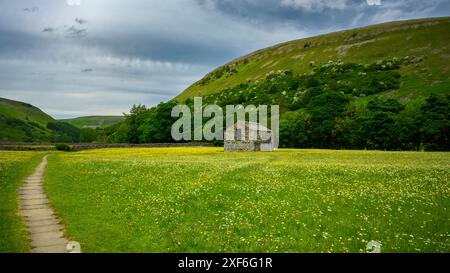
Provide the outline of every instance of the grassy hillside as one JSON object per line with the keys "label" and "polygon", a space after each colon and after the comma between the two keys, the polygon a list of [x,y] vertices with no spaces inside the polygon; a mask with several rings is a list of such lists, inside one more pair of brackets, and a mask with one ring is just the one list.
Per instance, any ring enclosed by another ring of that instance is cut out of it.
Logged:
{"label": "grassy hillside", "polygon": [[60,142],[64,143],[81,142],[91,142],[97,140],[97,131],[86,129],[82,130],[80,128],[103,128],[120,123],[124,117],[116,116],[96,116],[57,121],[38,108],[32,105],[27,103],[0,98],[0,142],[32,142],[36,143],[43,142]]}
{"label": "grassy hillside", "polygon": [[41,125],[45,125],[49,122],[54,120],[53,118],[38,108],[34,106],[27,103],[0,98],[0,114],[6,117],[15,118],[35,122]]}
{"label": "grassy hillside", "polygon": [[49,139],[52,133],[47,127],[47,123],[56,121],[53,118],[42,111],[38,108],[26,103],[0,98],[0,141],[45,141]]}
{"label": "grassy hillside", "polygon": [[113,125],[117,124],[123,121],[124,117],[122,116],[89,116],[85,117],[79,117],[77,118],[60,120],[60,121],[68,123],[76,127],[81,128],[104,128]]}
{"label": "grassy hillside", "polygon": [[[408,58],[413,61],[413,65],[403,66],[398,70],[401,75],[401,82],[399,88],[389,90],[373,96],[379,96],[393,98],[412,105],[423,102],[424,98],[432,94],[450,94],[450,17],[395,22],[339,32],[289,42],[281,44],[255,52],[235,60],[213,71],[181,93],[175,100],[181,101],[194,96],[202,96],[220,92],[227,88],[233,87],[243,83],[252,82],[264,79],[268,73],[283,70],[290,70],[295,74],[310,74],[315,68],[330,62],[337,62],[363,64],[368,64],[387,59],[397,58],[399,59]],[[357,98],[358,101],[367,101],[367,98]]]}
{"label": "grassy hillside", "polygon": [[170,128],[174,121],[170,115],[172,107],[179,102],[193,108],[193,97],[202,96],[204,105],[215,104],[221,106],[242,104],[247,105],[279,105],[281,110],[280,121],[280,147],[304,148],[407,150],[450,150],[450,17],[394,22],[288,42],[258,51],[235,60],[211,72],[172,100],[149,109],[135,109],[107,140],[115,142],[143,143],[157,141],[162,142],[173,141]]}
{"label": "grassy hillside", "polygon": [[57,121],[47,114],[38,108],[32,105],[27,103],[0,98],[0,142],[78,142],[80,137],[80,130],[72,125],[67,123]]}

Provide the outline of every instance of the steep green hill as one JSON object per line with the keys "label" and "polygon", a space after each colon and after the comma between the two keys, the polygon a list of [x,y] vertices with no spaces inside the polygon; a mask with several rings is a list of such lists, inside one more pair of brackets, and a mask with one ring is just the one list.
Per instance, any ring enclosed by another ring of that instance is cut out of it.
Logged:
{"label": "steep green hill", "polygon": [[81,117],[70,119],[66,119],[60,120],[60,121],[68,123],[78,128],[94,128],[92,129],[100,128],[104,128],[113,125],[115,125],[123,121],[124,117],[122,116],[88,116],[86,117]]}
{"label": "steep green hill", "polygon": [[34,141],[36,142],[41,141],[48,141],[52,134],[51,130],[47,129],[47,123],[56,121],[53,118],[42,111],[38,108],[26,103],[2,98],[0,98],[0,141],[23,141],[27,142]]}
{"label": "steep green hill", "polygon": [[32,105],[27,103],[0,98],[0,142],[78,142],[80,137],[80,130],[72,125],[67,123],[57,121],[47,114],[38,108]]}
{"label": "steep green hill", "polygon": [[174,104],[184,103],[193,108],[193,97],[202,96],[204,104],[231,105],[280,105],[280,147],[351,149],[412,150],[450,150],[450,17],[393,22],[287,42],[246,55],[216,69],[188,88],[173,100],[150,109],[143,109],[129,116],[110,137],[109,141],[140,143],[151,141],[171,141],[170,126],[173,122],[169,112]]}
{"label": "steep green hill", "polygon": [[0,98],[0,115],[5,117],[31,121],[31,122],[35,122],[41,125],[47,125],[48,122],[54,121],[54,119],[50,116],[38,108],[30,104],[23,102],[16,101],[3,98]]}
{"label": "steep green hill", "polygon": [[[253,83],[257,81],[264,81],[269,73],[288,70],[300,75],[312,73],[316,68],[331,63],[352,63],[364,65],[394,59],[404,60],[397,72],[402,76],[398,88],[389,89],[374,95],[396,99],[406,104],[413,104],[422,103],[425,98],[432,94],[450,94],[450,17],[393,22],[356,29],[343,31],[315,37],[292,41],[257,51],[237,59],[213,71],[181,93],[175,100],[183,101],[194,96],[203,96],[221,92],[228,88],[234,87],[244,83]],[[356,101],[367,101],[367,97],[361,97]]]}

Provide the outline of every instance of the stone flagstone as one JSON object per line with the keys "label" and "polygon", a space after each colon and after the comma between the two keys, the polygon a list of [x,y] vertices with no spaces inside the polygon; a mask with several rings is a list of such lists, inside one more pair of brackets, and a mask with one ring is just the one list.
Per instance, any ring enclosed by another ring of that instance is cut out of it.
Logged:
{"label": "stone flagstone", "polygon": [[63,235],[63,227],[55,215],[53,210],[49,205],[48,199],[43,186],[43,175],[47,162],[47,156],[45,156],[40,164],[32,175],[26,178],[24,184],[18,191],[20,203],[20,214],[24,218],[29,230],[32,242],[31,245],[32,247],[31,252],[36,253],[66,253],[70,252],[67,247],[68,241]]}

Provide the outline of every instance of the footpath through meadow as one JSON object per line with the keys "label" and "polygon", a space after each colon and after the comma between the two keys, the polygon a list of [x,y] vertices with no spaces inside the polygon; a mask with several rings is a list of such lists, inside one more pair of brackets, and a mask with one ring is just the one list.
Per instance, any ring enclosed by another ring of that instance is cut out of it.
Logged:
{"label": "footpath through meadow", "polygon": [[63,235],[63,227],[62,225],[55,215],[53,209],[49,206],[49,202],[43,186],[43,176],[47,163],[47,156],[45,156],[42,161],[31,176],[26,177],[23,186],[19,189],[20,213],[24,218],[31,237],[31,252],[38,253],[65,253],[70,252],[67,248],[68,240]]}

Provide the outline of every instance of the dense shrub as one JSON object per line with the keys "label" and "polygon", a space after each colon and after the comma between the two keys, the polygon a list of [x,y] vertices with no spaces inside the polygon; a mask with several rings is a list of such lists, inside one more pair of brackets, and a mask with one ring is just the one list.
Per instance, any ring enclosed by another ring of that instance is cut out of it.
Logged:
{"label": "dense shrub", "polygon": [[88,128],[84,128],[80,130],[80,134],[79,141],[82,143],[90,143],[96,141],[99,133],[99,130]]}
{"label": "dense shrub", "polygon": [[420,115],[417,117],[416,122],[419,132],[420,141],[426,150],[450,150],[450,95],[445,96],[430,96],[421,108]]}
{"label": "dense shrub", "polygon": [[60,151],[64,151],[68,152],[73,150],[72,149],[69,145],[65,144],[55,144],[55,148]]}
{"label": "dense shrub", "polygon": [[53,138],[54,142],[79,142],[80,134],[80,129],[79,129],[72,125],[67,123],[55,121],[56,122],[49,122],[46,127],[54,132],[54,134]]}

